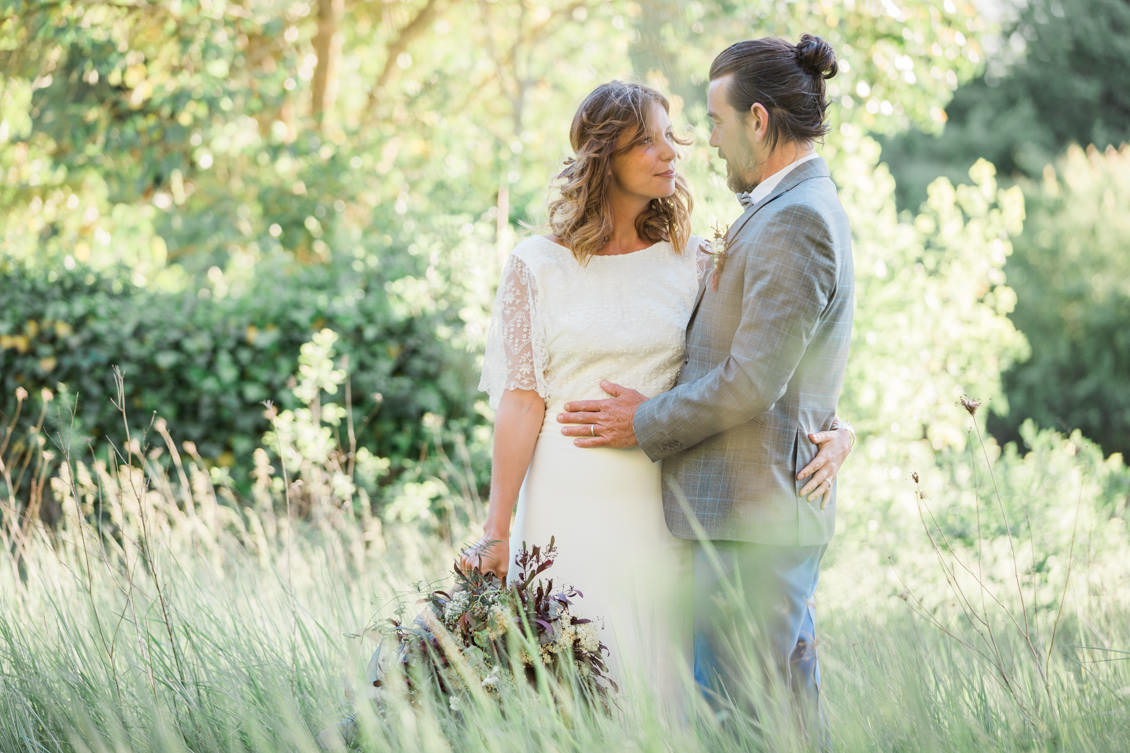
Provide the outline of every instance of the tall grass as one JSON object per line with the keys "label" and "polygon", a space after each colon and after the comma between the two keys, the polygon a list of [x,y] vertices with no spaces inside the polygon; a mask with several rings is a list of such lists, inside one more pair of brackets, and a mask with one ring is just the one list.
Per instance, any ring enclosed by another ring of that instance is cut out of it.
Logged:
{"label": "tall grass", "polygon": [[[174,458],[169,472],[131,436],[106,462],[65,457],[62,474],[49,483],[60,517],[53,529],[16,510],[10,484],[0,495],[0,752],[316,751],[315,735],[353,709],[346,695],[363,696],[364,668],[374,645],[365,629],[401,608],[416,612],[411,598],[446,573],[466,530],[430,537],[411,525],[383,522],[363,506],[327,503],[297,514],[287,506],[287,492],[260,495],[253,506],[236,508],[213,485],[205,465],[158,424],[153,431],[164,453]],[[923,531],[903,544],[918,555],[884,566],[860,542],[862,531],[840,533],[856,546],[833,555],[822,577],[819,630],[825,705],[835,751],[1125,751],[1130,735],[1130,618],[1124,584],[1097,584],[1081,565],[1066,600],[1054,603],[1057,638],[1016,628],[1021,610],[1036,610],[1033,600],[1018,600],[1040,575],[1018,576],[1016,595],[986,576],[962,580],[963,598],[945,589],[956,571],[951,557],[977,557],[976,550],[937,545]],[[628,684],[614,713],[597,713],[544,685],[519,688],[501,704],[474,702],[456,711],[424,702],[413,706],[392,694],[382,708],[358,701],[359,748],[368,751],[803,751],[811,748],[785,718],[764,714],[756,728],[719,726],[702,705],[693,702],[685,715],[670,715],[644,686]],[[455,521],[477,518],[473,496],[452,492],[448,501]],[[884,568],[905,585],[887,592],[868,587],[867,569]],[[991,628],[992,652],[975,642]]]}

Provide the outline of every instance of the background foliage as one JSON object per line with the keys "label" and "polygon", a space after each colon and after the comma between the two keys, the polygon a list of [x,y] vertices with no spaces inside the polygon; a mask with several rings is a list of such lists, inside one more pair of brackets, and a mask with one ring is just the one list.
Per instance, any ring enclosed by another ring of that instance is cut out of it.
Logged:
{"label": "background foliage", "polygon": [[1125,198],[1124,157],[1093,154],[1084,159],[1078,148],[1119,149],[1130,137],[1130,96],[1119,69],[1130,54],[1130,4],[1124,0],[1030,0],[996,7],[1004,19],[1000,35],[987,39],[987,58],[982,72],[958,87],[946,109],[943,129],[915,127],[881,137],[883,156],[896,178],[899,206],[914,207],[926,196],[927,186],[939,175],[962,183],[966,167],[982,157],[996,165],[1005,184],[1018,183],[1024,191],[1028,220],[1004,271],[1020,302],[1011,320],[1033,345],[1030,358],[1011,367],[1005,378],[1005,398],[990,405],[997,418],[989,424],[1000,441],[1017,440],[1019,425],[1028,417],[1065,432],[1077,427],[1110,452],[1130,452],[1125,423],[1124,382],[1130,355],[1126,339],[1116,331],[1130,322],[1120,259],[1130,237],[1121,213],[1111,210]]}
{"label": "background foliage", "polygon": [[[1077,427],[1109,449],[1119,449],[1126,412],[1112,387],[1125,366],[1125,290],[1112,273],[1126,229],[1110,216],[1121,195],[1124,155],[1066,156],[1043,177],[1014,185],[1013,171],[1040,162],[1009,157],[1036,143],[1050,155],[1070,138],[1117,138],[1122,91],[1105,83],[1120,44],[1078,43],[1101,17],[1103,34],[1122,28],[1125,2],[1094,0],[1090,21],[1037,0],[996,26],[971,3],[843,3],[808,0],[787,5],[671,2],[394,2],[187,0],[176,2],[11,3],[0,28],[3,97],[0,112],[1,267],[7,293],[0,319],[0,389],[12,418],[14,389],[60,391],[46,424],[59,437],[120,440],[122,406],[139,437],[158,415],[214,465],[215,478],[248,496],[252,451],[269,428],[264,401],[295,410],[290,392],[300,345],[324,327],[338,333],[335,352],[348,376],[347,421],[332,426],[333,438],[352,452],[364,446],[389,465],[374,503],[404,516],[442,508],[449,457],[462,451],[481,491],[487,476],[488,416],[475,391],[475,372],[498,266],[517,237],[541,223],[548,184],[566,150],[567,121],[575,104],[596,82],[617,76],[645,80],[671,93],[675,123],[697,138],[681,165],[696,190],[698,230],[735,214],[718,162],[707,147],[703,72],[738,27],[793,38],[813,29],[827,36],[840,57],[840,74],[830,81],[832,132],[823,147],[853,221],[859,305],[841,413],[855,419],[864,438],[857,477],[871,504],[890,504],[912,469],[951,467],[945,457],[965,446],[965,427],[952,402],[965,392],[988,402],[999,439],[1017,439],[1024,417],[1065,432]],[[1068,126],[1030,117],[1041,136],[994,126],[991,139],[968,135],[977,123],[1042,102],[1050,69],[1077,98]],[[947,167],[914,209],[899,209],[900,191],[937,148]],[[39,420],[30,408],[14,420],[16,442]],[[123,372],[125,405],[117,406],[112,364]],[[409,483],[420,503],[393,505]]]}
{"label": "background foliage", "polygon": [[[873,505],[894,495],[880,489],[918,469],[939,466],[966,443],[962,418],[950,409],[959,394],[974,394],[998,414],[990,424],[1001,440],[1017,439],[1024,417],[1066,432],[1078,426],[1108,449],[1120,449],[1125,415],[1112,386],[1125,368],[1125,292],[1112,274],[1125,228],[1109,218],[1121,191],[1119,156],[1065,157],[1047,176],[1014,185],[1014,171],[1040,162],[1005,155],[1054,153],[1073,138],[1117,139],[1122,95],[1108,84],[1126,7],[1120,0],[1091,0],[1093,15],[1064,14],[1044,0],[987,16],[967,2],[843,3],[808,0],[787,5],[671,2],[395,2],[184,0],[177,2],[12,3],[0,24],[0,141],[1,269],[8,293],[0,319],[0,387],[11,418],[15,388],[60,390],[46,424],[58,436],[121,439],[112,364],[123,372],[125,407],[138,437],[157,414],[213,464],[215,476],[246,498],[253,450],[269,427],[263,402],[297,408],[289,391],[300,345],[322,327],[337,332],[336,354],[348,375],[348,420],[331,428],[342,447],[365,447],[390,465],[374,503],[388,507],[409,483],[426,503],[395,506],[398,516],[442,506],[446,459],[462,447],[481,491],[487,476],[488,416],[473,387],[498,265],[516,239],[541,223],[548,184],[566,150],[567,121],[576,103],[597,82],[617,76],[644,80],[671,93],[675,123],[697,138],[681,164],[696,191],[698,230],[735,214],[718,162],[708,148],[703,73],[739,27],[792,38],[812,29],[827,36],[840,57],[840,74],[830,81],[832,132],[823,147],[853,220],[859,306],[842,410],[862,431],[858,477]],[[1053,87],[1076,96],[1069,125],[1027,117],[1039,138],[1016,128],[971,128],[1040,103]],[[934,154],[946,168],[914,209],[899,209],[899,196],[932,170]],[[1099,19],[1110,44],[1080,42]],[[26,409],[14,424],[26,433],[39,415]],[[1043,86],[1046,72],[1055,70],[1064,87]]]}
{"label": "background foliage", "polygon": [[1066,433],[1077,427],[1109,452],[1130,453],[1130,397],[1122,386],[1130,372],[1130,284],[1130,270],[1124,250],[1130,239],[1130,217],[1120,209],[1130,203],[1130,146],[1102,151],[1073,146],[1038,178],[1020,181],[1029,215],[1005,270],[1011,285],[1021,292],[1012,320],[1033,344],[1030,359],[1009,369],[1003,377],[1009,412],[989,424],[1002,440],[1015,439],[1019,425],[1026,418]]}
{"label": "background foliage", "polygon": [[[837,2],[796,2],[785,15],[768,6],[731,6],[724,3],[326,2],[21,3],[2,28],[3,75],[4,273],[22,293],[1,320],[4,389],[62,385],[78,396],[78,435],[107,436],[119,423],[108,364],[121,364],[131,419],[143,427],[156,411],[206,456],[239,470],[265,426],[260,401],[280,401],[300,343],[323,326],[338,330],[348,357],[356,438],[404,469],[428,453],[420,419],[429,412],[456,426],[474,416],[474,369],[499,263],[526,223],[540,223],[547,182],[565,151],[567,115],[595,82],[616,76],[642,78],[672,92],[677,122],[699,137],[684,165],[698,191],[700,221],[734,214],[718,170],[707,156],[703,73],[737,24],[795,38],[817,18],[844,61],[832,92],[841,104],[826,152],[851,195],[877,209],[881,224],[857,234],[861,268],[902,276],[920,258],[940,256],[949,239],[929,240],[893,212],[890,183],[867,131],[937,120],[945,93],[978,63],[980,22],[971,5],[923,2],[844,8]],[[980,205],[943,198],[936,211],[987,215],[993,242],[1006,243],[1008,219],[998,219],[996,188],[986,183]],[[877,327],[862,308],[857,362],[881,374],[889,359],[868,353]],[[984,287],[967,298],[971,327],[1001,307],[980,305],[1000,282],[986,266]],[[874,393],[863,389],[845,410],[887,426]],[[951,381],[902,426],[914,436],[936,403],[950,400]],[[937,286],[955,267],[949,261],[920,270],[917,285]],[[981,375],[950,375],[990,390],[995,360]],[[906,295],[889,306],[912,305],[914,286],[900,285]],[[902,242],[888,249],[880,237],[901,234]],[[692,49],[683,42],[685,28],[697,35]],[[978,341],[996,350],[996,335]],[[966,233],[959,218],[948,229]],[[559,67],[562,57],[584,64]]]}
{"label": "background foliage", "polygon": [[930,129],[913,128],[883,139],[884,149],[898,180],[900,205],[914,205],[924,197],[926,186],[939,174],[961,181],[964,168],[981,157],[993,162],[1004,175],[1018,174],[1035,178],[1070,145],[1118,146],[1130,137],[1130,97],[1118,68],[1130,53],[1130,5],[1124,0],[1077,0],[1069,4],[1053,0],[1030,0],[998,6],[1004,26],[988,43],[988,56],[980,73],[957,88],[945,109],[944,128]]}

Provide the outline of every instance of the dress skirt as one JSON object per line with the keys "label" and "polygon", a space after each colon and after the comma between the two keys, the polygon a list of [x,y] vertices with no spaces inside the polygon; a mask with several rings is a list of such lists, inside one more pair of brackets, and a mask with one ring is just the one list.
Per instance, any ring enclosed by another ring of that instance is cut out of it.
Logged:
{"label": "dress skirt", "polygon": [[511,558],[520,550],[522,544],[544,546],[553,536],[559,553],[543,577],[552,577],[556,588],[571,584],[584,595],[570,609],[575,615],[593,619],[601,628],[601,638],[611,651],[607,662],[617,683],[641,683],[654,690],[665,706],[682,706],[679,690],[691,666],[691,553],[690,542],[675,538],[667,529],[662,510],[660,464],[652,462],[641,449],[579,448],[561,430],[550,411],[540,436],[519,496],[510,542]]}

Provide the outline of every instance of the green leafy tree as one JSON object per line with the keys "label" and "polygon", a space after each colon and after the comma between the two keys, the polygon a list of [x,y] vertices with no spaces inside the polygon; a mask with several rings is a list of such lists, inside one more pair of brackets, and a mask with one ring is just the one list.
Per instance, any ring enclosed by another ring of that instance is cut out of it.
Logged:
{"label": "green leafy tree", "polygon": [[1130,138],[1130,91],[1125,84],[1125,61],[1130,58],[1130,2],[1126,0],[1028,0],[1005,30],[980,75],[958,88],[945,110],[947,118],[943,131],[914,129],[884,139],[884,156],[898,180],[900,203],[904,206],[916,205],[924,196],[927,183],[942,174],[955,181],[962,180],[965,169],[980,157],[994,163],[1004,176],[1022,175],[1035,178],[1071,144],[1117,146]]}
{"label": "green leafy tree", "polygon": [[[795,42],[804,32],[819,35],[833,46],[840,64],[839,75],[828,82],[835,122],[850,121],[871,132],[888,132],[914,125],[935,130],[945,117],[940,107],[960,81],[972,76],[984,58],[980,39],[989,26],[972,1],[962,0],[940,3],[929,0],[873,1],[846,3],[829,0],[798,0],[790,3],[746,2],[682,3],[662,0],[649,6],[638,22],[640,31],[632,47],[633,64],[641,76],[653,70],[679,95],[705,109],[705,78],[714,55],[739,40],[769,35]],[[697,107],[690,109],[699,118]]]}
{"label": "green leafy tree", "polygon": [[1023,292],[1011,319],[1032,345],[1030,358],[1011,367],[1003,377],[1008,400],[990,426],[1003,441],[1017,439],[1020,425],[1027,418],[1065,433],[1077,428],[1107,451],[1130,455],[1130,396],[1125,388],[1130,369],[1130,266],[1125,251],[1130,240],[1130,217],[1124,209],[1130,205],[1130,145],[1117,150],[1073,147],[1038,179],[1021,181],[1030,216],[1005,269],[1011,284]]}

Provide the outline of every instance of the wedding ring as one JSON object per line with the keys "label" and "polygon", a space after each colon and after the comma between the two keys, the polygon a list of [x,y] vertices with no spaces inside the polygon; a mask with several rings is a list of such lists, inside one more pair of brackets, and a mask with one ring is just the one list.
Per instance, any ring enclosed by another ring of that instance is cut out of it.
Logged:
{"label": "wedding ring", "polygon": [[595,430],[595,426],[594,424],[590,424],[590,433],[592,437],[596,437]]}

